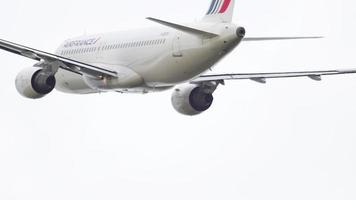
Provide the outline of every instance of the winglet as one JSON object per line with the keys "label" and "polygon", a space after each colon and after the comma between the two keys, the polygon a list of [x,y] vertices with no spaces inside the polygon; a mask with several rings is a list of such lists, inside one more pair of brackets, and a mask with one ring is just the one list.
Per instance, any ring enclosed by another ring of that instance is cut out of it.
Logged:
{"label": "winglet", "polygon": [[165,26],[181,31],[192,34],[200,36],[204,36],[212,38],[215,37],[219,36],[218,34],[214,33],[199,29],[187,26],[174,23],[169,22],[154,18],[150,17],[145,18],[147,19]]}

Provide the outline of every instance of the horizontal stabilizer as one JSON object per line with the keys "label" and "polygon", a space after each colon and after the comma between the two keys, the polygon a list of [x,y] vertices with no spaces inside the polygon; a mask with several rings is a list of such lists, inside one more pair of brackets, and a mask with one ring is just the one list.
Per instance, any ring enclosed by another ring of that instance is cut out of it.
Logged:
{"label": "horizontal stabilizer", "polygon": [[188,33],[196,35],[210,37],[210,38],[220,36],[217,34],[213,33],[203,30],[197,29],[195,28],[182,25],[165,21],[162,20],[149,17],[145,19],[147,19],[153,21],[162,25],[167,26],[174,29]]}
{"label": "horizontal stabilizer", "polygon": [[282,40],[290,40],[311,39],[321,39],[324,37],[318,36],[314,36],[312,37],[247,37],[242,40],[245,41],[265,41]]}

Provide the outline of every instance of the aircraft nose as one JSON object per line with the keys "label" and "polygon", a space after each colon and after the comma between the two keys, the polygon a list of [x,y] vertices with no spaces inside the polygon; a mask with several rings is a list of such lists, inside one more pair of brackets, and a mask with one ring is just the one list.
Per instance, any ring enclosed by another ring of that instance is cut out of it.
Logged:
{"label": "aircraft nose", "polygon": [[244,38],[246,34],[246,29],[243,27],[238,27],[236,31],[236,35],[240,38]]}

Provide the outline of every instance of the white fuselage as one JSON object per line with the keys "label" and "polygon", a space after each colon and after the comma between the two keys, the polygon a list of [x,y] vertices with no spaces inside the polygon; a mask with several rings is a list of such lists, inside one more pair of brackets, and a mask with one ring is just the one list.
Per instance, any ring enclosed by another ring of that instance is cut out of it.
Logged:
{"label": "white fuselage", "polygon": [[174,86],[181,83],[186,82],[203,73],[214,65],[228,53],[238,45],[241,40],[236,35],[236,26],[232,24],[194,24],[190,26],[196,26],[219,33],[219,37],[210,38],[183,32],[168,27],[154,28],[150,28],[132,31],[128,31],[86,36],[67,40],[57,49],[56,54],[68,58],[118,72],[118,79],[96,79],[92,77],[87,77],[60,69],[56,75],[57,82],[56,89],[63,92],[84,94],[85,93],[93,93],[103,91],[136,92],[144,93],[149,92],[160,91]]}

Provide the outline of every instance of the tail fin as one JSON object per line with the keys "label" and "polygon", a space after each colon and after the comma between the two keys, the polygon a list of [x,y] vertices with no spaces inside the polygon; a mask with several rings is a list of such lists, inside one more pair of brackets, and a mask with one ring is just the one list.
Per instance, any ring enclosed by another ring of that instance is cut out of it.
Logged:
{"label": "tail fin", "polygon": [[212,2],[206,15],[202,20],[204,22],[213,22],[218,23],[227,22],[231,22],[232,20],[233,13],[234,9],[235,0],[212,0]]}

